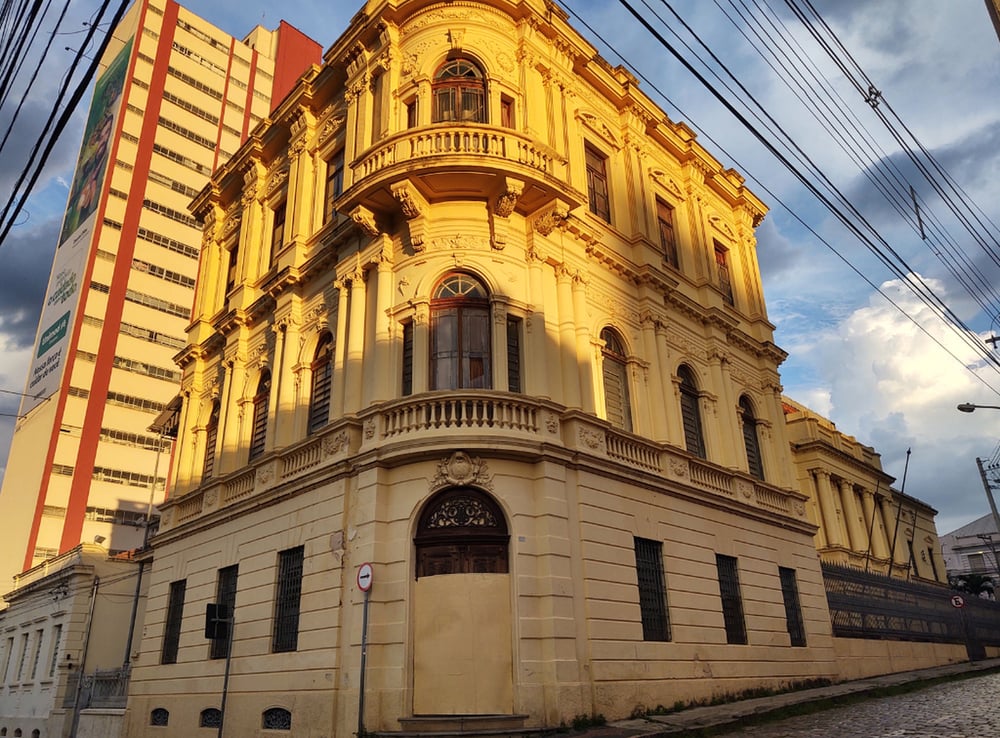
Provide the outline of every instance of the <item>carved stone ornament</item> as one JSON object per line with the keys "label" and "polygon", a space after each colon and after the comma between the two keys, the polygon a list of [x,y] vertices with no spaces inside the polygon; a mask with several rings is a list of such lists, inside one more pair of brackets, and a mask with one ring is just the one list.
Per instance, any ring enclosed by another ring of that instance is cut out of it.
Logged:
{"label": "carved stone ornament", "polygon": [[342,431],[338,434],[325,437],[322,442],[322,446],[324,453],[328,456],[334,455],[342,451],[348,446],[349,438],[346,432]]}
{"label": "carved stone ornament", "polygon": [[436,249],[444,250],[483,249],[491,248],[486,238],[468,235],[457,235],[439,239],[434,239],[433,244]]}
{"label": "carved stone ornament", "polygon": [[619,141],[609,127],[594,114],[588,111],[580,110],[577,113],[578,118],[586,125],[603,137],[616,148],[620,147]]}
{"label": "carved stone ornament", "polygon": [[794,511],[798,517],[804,517],[806,511],[804,503],[800,500],[796,500],[793,504]]}
{"label": "carved stone ornament", "polygon": [[582,443],[592,450],[596,450],[601,446],[603,438],[603,434],[593,430],[581,428],[579,431],[579,437]]}
{"label": "carved stone ornament", "polygon": [[682,478],[688,476],[689,466],[685,460],[677,458],[670,459],[670,469],[674,476],[680,477]]}
{"label": "carved stone ornament", "polygon": [[288,178],[289,174],[287,166],[274,173],[268,182],[266,190],[266,195],[270,195],[282,185],[283,185]]}
{"label": "carved stone ornament", "polygon": [[391,191],[394,197],[399,203],[404,217],[408,219],[412,219],[420,216],[423,211],[421,199],[415,192],[412,187],[408,182],[401,182],[391,186]]}
{"label": "carved stone ornament", "polygon": [[367,235],[371,237],[377,236],[380,232],[375,220],[374,215],[372,211],[362,206],[358,206],[350,213],[350,217],[362,230]]}
{"label": "carved stone ornament", "polygon": [[540,214],[534,219],[533,226],[534,230],[544,236],[548,236],[555,228],[560,227],[564,224],[569,214],[568,209],[561,203],[556,203],[551,208]]}
{"label": "carved stone ornament", "polygon": [[498,216],[504,218],[508,218],[513,212],[517,202],[523,193],[524,185],[522,181],[507,178],[505,185],[505,190],[497,197],[493,212]]}
{"label": "carved stone ornament", "polygon": [[677,183],[667,172],[662,169],[653,167],[649,170],[650,176],[653,180],[677,198],[683,199],[684,195],[680,187]]}
{"label": "carved stone ornament", "polygon": [[548,414],[546,417],[545,423],[547,431],[551,434],[557,434],[559,431],[559,420],[557,416],[553,414]]}
{"label": "carved stone ornament", "polygon": [[242,194],[241,201],[242,206],[246,207],[252,204],[257,199],[257,186],[255,182],[246,185]]}
{"label": "carved stone ornament", "polygon": [[166,527],[170,525],[172,521],[173,515],[173,511],[172,507],[162,511],[160,517],[161,527]]}
{"label": "carved stone ornament", "polygon": [[242,218],[240,213],[236,212],[227,218],[224,225],[223,236],[227,237],[235,231],[240,226]]}
{"label": "carved stone ornament", "polygon": [[318,143],[321,144],[343,127],[346,118],[343,116],[336,116],[338,117],[333,117],[326,121],[320,130],[318,136]]}
{"label": "carved stone ornament", "polygon": [[712,214],[708,216],[709,222],[718,230],[731,239],[735,239],[735,235],[731,227],[720,216]]}
{"label": "carved stone ornament", "polygon": [[365,421],[363,430],[364,436],[366,440],[371,440],[375,435],[375,420],[371,418]]}
{"label": "carved stone ornament", "polygon": [[753,485],[748,481],[741,479],[737,479],[735,484],[737,492],[741,493],[743,497],[748,499],[752,497],[753,493]]}
{"label": "carved stone ornament", "polygon": [[267,486],[274,478],[275,474],[273,464],[267,464],[259,469],[256,475],[256,480],[259,486]]}
{"label": "carved stone ornament", "polygon": [[218,498],[216,489],[211,489],[206,492],[204,498],[206,507],[214,507]]}
{"label": "carved stone ornament", "polygon": [[473,458],[464,452],[458,451],[439,463],[435,477],[431,481],[430,488],[432,492],[445,486],[468,485],[472,484],[488,490],[493,490],[493,482],[488,473],[486,462],[479,458]]}

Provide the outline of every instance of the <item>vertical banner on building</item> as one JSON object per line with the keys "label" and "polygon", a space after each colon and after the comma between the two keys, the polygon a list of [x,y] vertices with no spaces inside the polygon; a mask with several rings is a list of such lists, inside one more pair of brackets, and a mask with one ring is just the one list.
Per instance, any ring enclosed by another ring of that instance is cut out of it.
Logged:
{"label": "vertical banner on building", "polygon": [[45,297],[25,392],[19,414],[24,415],[57,390],[65,363],[75,313],[78,307],[100,198],[108,166],[109,157],[132,47],[131,39],[114,58],[97,81],[60,236]]}

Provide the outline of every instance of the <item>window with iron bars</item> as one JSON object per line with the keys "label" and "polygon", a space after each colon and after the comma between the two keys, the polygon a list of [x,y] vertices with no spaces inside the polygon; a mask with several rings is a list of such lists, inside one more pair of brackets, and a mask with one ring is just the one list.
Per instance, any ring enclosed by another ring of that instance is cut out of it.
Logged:
{"label": "window with iron bars", "polygon": [[662,554],[662,544],[658,541],[635,537],[634,546],[643,636],[644,641],[670,641],[671,635]]}
{"label": "window with iron bars", "polygon": [[272,652],[285,652],[297,650],[298,631],[303,570],[304,546],[279,552],[278,573],[276,588],[276,599],[273,629]]}
{"label": "window with iron bars", "polygon": [[787,629],[790,637],[791,646],[806,646],[806,641],[802,612],[797,587],[797,581],[795,569],[779,567],[779,572],[786,618]]}
{"label": "window with iron bars", "polygon": [[747,635],[744,617],[738,572],[738,563],[736,558],[717,554],[716,559],[721,599],[727,640],[728,644],[747,644]]}

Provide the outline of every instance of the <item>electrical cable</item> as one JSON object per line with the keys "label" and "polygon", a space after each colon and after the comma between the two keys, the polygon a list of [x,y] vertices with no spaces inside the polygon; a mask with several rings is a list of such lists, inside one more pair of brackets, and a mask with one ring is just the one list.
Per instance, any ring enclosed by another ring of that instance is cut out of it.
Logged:
{"label": "electrical cable", "polygon": [[[800,216],[787,204],[757,178],[753,179],[798,222],[811,233],[833,253],[917,328],[950,356],[964,366],[980,382],[995,394],[1000,395],[1000,391],[988,383],[984,377],[977,373],[936,338],[898,303],[887,294],[829,242],[821,236]],[[697,124],[661,90],[622,55],[598,32],[584,19],[571,8],[567,8],[574,17],[608,48],[612,50],[640,79],[678,111],[681,117],[697,128]],[[699,129],[700,134],[705,136],[712,144],[737,164],[742,171],[749,174],[749,169],[739,164],[738,159],[730,154],[721,144]],[[701,75],[691,68],[674,50],[673,53],[705,87],[710,87]],[[623,4],[654,36],[658,36],[624,1]],[[788,161],[778,152],[771,152],[781,161]],[[746,120],[736,111],[730,110],[742,122]],[[763,142],[769,151],[774,149]],[[728,110],[732,106],[726,105]]]}

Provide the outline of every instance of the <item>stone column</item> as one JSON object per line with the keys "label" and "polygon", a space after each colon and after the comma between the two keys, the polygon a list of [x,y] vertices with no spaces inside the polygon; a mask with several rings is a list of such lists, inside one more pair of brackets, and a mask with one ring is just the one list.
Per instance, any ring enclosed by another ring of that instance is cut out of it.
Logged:
{"label": "stone column", "polygon": [[810,471],[815,475],[818,492],[818,497],[826,540],[830,546],[844,546],[844,539],[841,529],[841,523],[837,514],[837,507],[835,502],[829,473],[821,469],[815,469]]}
{"label": "stone column", "polygon": [[[728,369],[728,360],[724,353],[716,350],[710,353],[709,364],[713,387],[712,391],[718,395],[712,415],[707,414],[703,415],[703,430],[713,435],[718,439],[718,443],[711,444],[716,462],[735,469],[747,471],[747,463],[742,433],[737,435],[735,431],[740,420],[736,403],[733,397],[731,379]],[[711,426],[706,427],[706,420],[711,420]]]}
{"label": "stone column", "polygon": [[343,416],[345,404],[345,372],[348,337],[347,335],[348,299],[347,281],[339,278],[336,282],[338,299],[337,322],[335,336],[335,350],[332,358],[334,363],[331,392],[331,418],[339,418]]}
{"label": "stone column", "polygon": [[862,489],[862,504],[866,526],[870,533],[871,555],[878,559],[885,560],[888,556],[888,543],[885,538],[884,528],[881,524],[880,514],[876,506],[873,491],[866,489]]}
{"label": "stone column", "polygon": [[377,283],[374,341],[374,353],[370,365],[381,369],[371,372],[373,379],[372,400],[376,402],[396,398],[399,378],[399,362],[393,361],[392,352],[393,343],[390,328],[389,311],[391,307],[392,297],[393,266],[391,258],[391,247],[387,245],[383,250],[378,261],[376,275]]}
{"label": "stone column", "polygon": [[580,391],[580,403],[583,410],[588,413],[596,414],[596,379],[594,375],[595,367],[594,363],[591,359],[591,336],[586,321],[587,310],[586,289],[586,284],[582,275],[578,273],[573,276],[572,286],[573,308],[573,322],[575,326],[576,340],[575,344],[577,357],[584,360],[578,360]]}
{"label": "stone column", "polygon": [[669,376],[668,367],[662,362],[659,352],[659,343],[657,339],[657,321],[651,316],[647,314],[641,317],[641,323],[644,354],[651,359],[652,365],[648,378],[648,401],[642,397],[638,398],[640,410],[644,410],[643,417],[648,419],[653,439],[660,442],[668,440],[667,418],[670,413],[665,395],[664,378]]}
{"label": "stone column", "polygon": [[569,408],[581,408],[580,375],[579,364],[584,361],[589,363],[593,361],[589,353],[581,353],[577,347],[576,327],[574,323],[572,285],[572,277],[564,267],[557,267],[557,281],[560,357],[562,381],[562,397],[556,398]]}
{"label": "stone column", "polygon": [[863,553],[868,550],[867,533],[863,526],[862,521],[855,494],[853,484],[847,480],[841,479],[840,484],[840,491],[845,520],[849,536],[851,549],[856,552]]}
{"label": "stone column", "polygon": [[346,354],[344,411],[348,413],[356,412],[364,406],[363,389],[363,371],[365,327],[366,321],[366,289],[363,271],[358,267],[349,280],[351,284]]}

